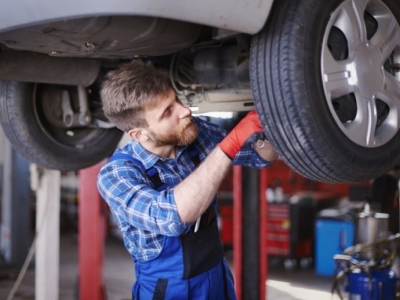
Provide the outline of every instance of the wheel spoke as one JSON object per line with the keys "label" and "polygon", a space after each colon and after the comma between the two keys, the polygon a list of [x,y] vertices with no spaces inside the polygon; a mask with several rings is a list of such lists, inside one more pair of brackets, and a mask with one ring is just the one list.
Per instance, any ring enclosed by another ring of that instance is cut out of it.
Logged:
{"label": "wheel spoke", "polygon": [[392,132],[393,135],[399,130],[400,126],[400,84],[398,80],[393,76],[387,72],[385,72],[386,76],[385,77],[384,87],[382,91],[376,96],[387,104],[389,108],[389,114],[385,122],[386,124],[385,129],[387,133]]}
{"label": "wheel spoke", "polygon": [[383,90],[376,96],[380,99],[386,103],[392,111],[393,110],[400,111],[400,84],[398,80],[393,76],[387,72],[385,72],[386,75]]}
{"label": "wheel spoke", "polygon": [[398,23],[396,19],[390,11],[385,14],[381,14],[377,16],[374,16],[378,23],[378,29],[374,36],[371,38],[370,43],[379,48],[383,59],[383,63],[387,59],[394,49],[394,48],[400,44],[400,28]]}
{"label": "wheel spoke", "polygon": [[375,103],[375,99],[367,99],[363,98],[359,95],[356,95],[357,103],[357,114],[355,120],[349,123],[344,124],[345,130],[346,135],[353,141],[357,143],[365,146],[370,147],[375,145],[375,130],[377,122],[377,112]]}
{"label": "wheel spoke", "polygon": [[[400,84],[397,79],[387,72],[386,73],[383,90],[376,95],[373,99],[367,99],[362,97],[356,93],[357,105],[357,114],[355,120],[351,122],[343,124],[345,134],[353,141],[361,145],[368,147],[376,147],[386,144],[398,131],[400,127]],[[379,99],[385,103],[389,109],[387,115],[380,121],[381,125],[377,128],[378,116],[377,114],[376,99]]]}
{"label": "wheel spoke", "polygon": [[364,13],[368,0],[348,0],[343,3],[339,11],[337,19],[334,24],[337,27],[343,32],[347,39],[348,43],[349,50],[349,54],[354,53],[358,45],[367,41],[367,36],[365,24],[364,19]]}
{"label": "wheel spoke", "polygon": [[326,45],[324,45],[323,54],[323,82],[328,99],[332,99],[354,92],[354,86],[351,67],[352,65],[350,61],[337,61],[333,58],[331,53]]}

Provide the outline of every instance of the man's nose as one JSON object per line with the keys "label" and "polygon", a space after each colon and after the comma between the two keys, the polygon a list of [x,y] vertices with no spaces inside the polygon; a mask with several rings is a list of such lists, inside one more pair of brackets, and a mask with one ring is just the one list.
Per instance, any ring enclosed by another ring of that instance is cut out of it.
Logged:
{"label": "man's nose", "polygon": [[191,111],[190,108],[186,107],[183,105],[181,105],[181,109],[180,114],[179,113],[180,118],[184,118],[191,115]]}

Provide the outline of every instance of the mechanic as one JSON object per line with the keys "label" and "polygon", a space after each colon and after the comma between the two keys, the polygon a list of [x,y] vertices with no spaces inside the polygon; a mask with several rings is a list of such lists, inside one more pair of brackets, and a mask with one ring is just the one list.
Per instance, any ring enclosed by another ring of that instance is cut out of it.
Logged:
{"label": "mechanic", "polygon": [[124,244],[134,260],[136,279],[132,289],[132,299],[236,299],[232,275],[224,258],[216,220],[216,192],[232,163],[259,168],[267,167],[278,156],[267,140],[258,138],[263,137],[261,124],[255,111],[248,113],[229,134],[217,126],[191,115],[190,109],[182,105],[174,92],[167,74],[141,61],[123,64],[119,69],[109,71],[101,91],[104,113],[117,127],[128,133],[132,140],[125,146],[117,149],[111,159],[100,171],[97,184],[100,192],[112,211],[123,234]]}

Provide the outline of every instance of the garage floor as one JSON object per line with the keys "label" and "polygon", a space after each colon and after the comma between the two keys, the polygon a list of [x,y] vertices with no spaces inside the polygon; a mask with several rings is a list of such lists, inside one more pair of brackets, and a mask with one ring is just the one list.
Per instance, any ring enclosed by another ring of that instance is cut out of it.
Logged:
{"label": "garage floor", "polygon": [[[287,272],[280,263],[276,266],[270,266],[269,271],[269,278],[267,282],[267,299],[278,300],[288,300],[297,299],[302,300],[319,299],[317,300],[340,299],[336,294],[332,299],[330,292],[332,282],[330,278],[316,276],[313,269],[305,270],[298,270]],[[134,278],[133,264],[121,241],[114,239],[110,239],[106,241],[104,278],[108,300],[130,300],[130,289]],[[59,300],[76,300],[75,293],[76,289],[78,268],[77,263],[77,249],[76,236],[64,234],[61,236],[60,271],[60,296]],[[13,300],[31,300],[35,299],[34,292],[34,269],[30,268]],[[6,300],[12,287],[13,283],[18,275],[16,271],[12,272],[0,267],[0,300]],[[229,253],[227,255],[228,261],[232,260]]]}

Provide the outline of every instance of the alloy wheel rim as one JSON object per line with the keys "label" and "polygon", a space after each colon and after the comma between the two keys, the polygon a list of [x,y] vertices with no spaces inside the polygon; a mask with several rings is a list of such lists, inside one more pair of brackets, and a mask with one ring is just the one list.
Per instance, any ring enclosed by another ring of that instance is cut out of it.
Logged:
{"label": "alloy wheel rim", "polygon": [[400,27],[397,20],[390,9],[380,0],[345,0],[332,14],[324,34],[321,56],[321,77],[327,103],[334,120],[343,133],[354,143],[367,148],[375,148],[385,145],[396,135],[400,127],[400,75],[398,66],[400,65]]}

